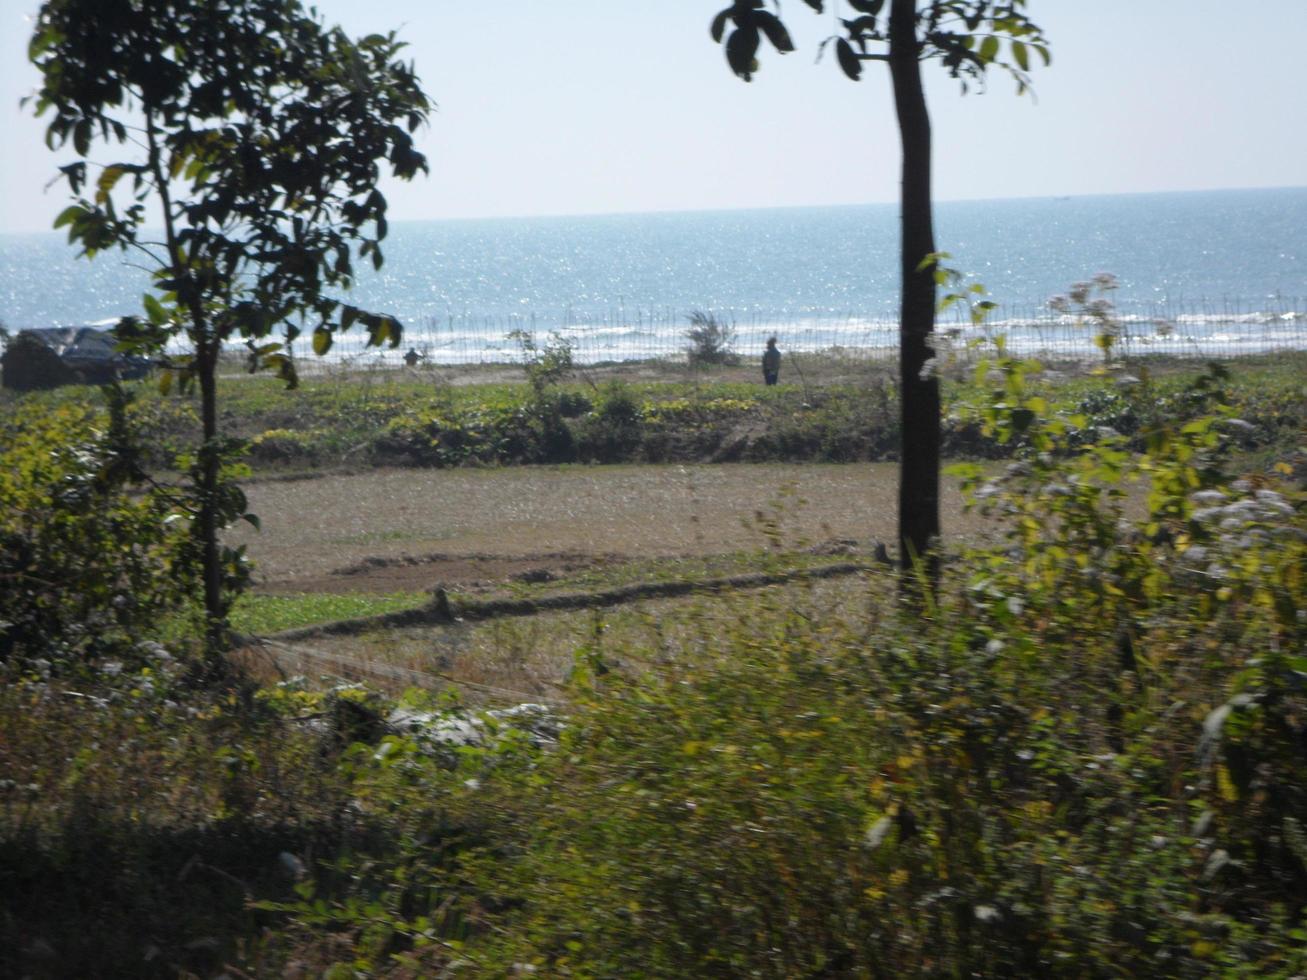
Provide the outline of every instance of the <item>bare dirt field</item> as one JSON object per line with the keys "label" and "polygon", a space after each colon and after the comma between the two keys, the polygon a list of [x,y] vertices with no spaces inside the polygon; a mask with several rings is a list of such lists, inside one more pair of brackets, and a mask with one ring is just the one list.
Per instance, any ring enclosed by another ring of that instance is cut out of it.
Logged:
{"label": "bare dirt field", "polygon": [[[776,537],[787,547],[808,547],[834,541],[853,541],[864,547],[894,538],[898,468],[894,464],[733,464],[435,470],[392,469],[300,480],[256,481],[247,487],[251,510],[262,519],[262,532],[243,526],[229,535],[229,542],[246,544],[256,562],[258,589],[269,592],[386,592],[486,585],[525,575],[564,575],[593,565],[641,559],[710,555],[759,549]],[[978,521],[962,513],[961,496],[946,478],[942,503],[942,519],[946,536],[975,530]]]}

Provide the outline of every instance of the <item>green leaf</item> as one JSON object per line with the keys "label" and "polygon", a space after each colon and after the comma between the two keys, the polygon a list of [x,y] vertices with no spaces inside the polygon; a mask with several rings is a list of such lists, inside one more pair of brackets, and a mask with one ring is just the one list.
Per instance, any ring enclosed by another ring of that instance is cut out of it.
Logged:
{"label": "green leaf", "polygon": [[998,53],[1000,43],[998,37],[990,35],[985,37],[981,43],[978,55],[981,61],[985,63],[992,62]]}
{"label": "green leaf", "polygon": [[782,22],[774,15],[765,11],[758,11],[754,16],[755,20],[775,48],[783,54],[795,50],[791,37]]}
{"label": "green leaf", "polygon": [[154,296],[148,293],[143,295],[143,305],[149,321],[153,326],[160,326],[166,323],[168,319],[168,314],[166,310]]}
{"label": "green leaf", "polygon": [[715,16],[710,27],[710,33],[714,42],[720,43],[724,33],[725,26],[729,18],[730,12],[730,8],[722,11]]}
{"label": "green leaf", "polygon": [[322,327],[317,327],[314,331],[312,339],[312,347],[315,354],[319,356],[325,355],[330,349],[333,343],[333,335],[330,331]]}
{"label": "green leaf", "polygon": [[760,39],[758,29],[752,26],[746,26],[735,29],[728,38],[726,44],[726,56],[732,71],[746,82],[751,80],[752,73],[757,70],[756,54]]}
{"label": "green leaf", "polygon": [[91,121],[84,118],[75,125],[73,131],[73,138],[74,148],[79,156],[87,156],[89,152],[92,133]]}
{"label": "green leaf", "polygon": [[57,229],[63,226],[74,222],[77,218],[86,213],[86,209],[79,205],[73,205],[64,209],[56,218],[53,224],[53,228]]}
{"label": "green leaf", "polygon": [[1014,38],[1011,42],[1011,49],[1013,58],[1022,71],[1029,71],[1029,59],[1027,49],[1025,43]]}
{"label": "green leaf", "polygon": [[29,42],[28,51],[28,61],[35,61],[44,53],[56,44],[57,36],[53,30],[46,29],[35,32]]}
{"label": "green leaf", "polygon": [[836,53],[838,62],[845,75],[852,80],[857,81],[860,77],[862,70],[861,62],[848,40],[841,38],[836,41]]}
{"label": "green leaf", "polygon": [[125,168],[119,165],[113,165],[105,168],[97,182],[97,189],[96,200],[100,203],[104,203],[120,178],[127,172]]}

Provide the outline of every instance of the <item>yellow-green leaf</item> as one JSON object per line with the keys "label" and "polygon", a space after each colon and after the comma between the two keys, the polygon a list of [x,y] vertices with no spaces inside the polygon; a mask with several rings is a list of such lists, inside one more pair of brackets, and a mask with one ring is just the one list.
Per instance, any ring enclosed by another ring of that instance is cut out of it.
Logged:
{"label": "yellow-green leaf", "polygon": [[1014,38],[1011,42],[1011,49],[1013,58],[1022,71],[1029,71],[1029,60],[1028,53],[1025,43]]}
{"label": "yellow-green leaf", "polygon": [[97,190],[96,199],[98,203],[104,203],[118,181],[126,171],[122,166],[114,165],[105,168],[97,182]]}

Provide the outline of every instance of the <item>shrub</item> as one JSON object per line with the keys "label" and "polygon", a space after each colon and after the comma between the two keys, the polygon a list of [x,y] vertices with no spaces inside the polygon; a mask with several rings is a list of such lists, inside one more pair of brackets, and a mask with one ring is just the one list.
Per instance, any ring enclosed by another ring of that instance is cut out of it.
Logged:
{"label": "shrub", "polygon": [[729,365],[738,363],[738,358],[733,349],[736,342],[736,332],[734,326],[718,319],[710,312],[694,311],[689,314],[690,326],[685,335],[689,343],[687,355],[690,366]]}
{"label": "shrub", "polygon": [[629,459],[634,455],[642,440],[641,424],[642,418],[640,403],[627,385],[619,381],[613,381],[606,384],[601,391],[598,404],[592,412],[581,419],[577,429],[577,452],[580,459],[589,462],[613,463]]}
{"label": "shrub", "polygon": [[304,460],[311,460],[317,456],[319,447],[326,432],[317,429],[297,430],[279,428],[265,430],[251,439],[249,445],[249,453],[254,460],[262,462],[290,462]]}
{"label": "shrub", "polygon": [[528,380],[537,396],[542,396],[547,388],[558,383],[568,376],[573,370],[573,342],[556,332],[551,332],[543,348],[538,346],[532,333],[519,329],[508,333],[507,338],[517,343],[522,351],[524,369]]}
{"label": "shrub", "polygon": [[561,418],[572,419],[580,417],[592,410],[593,405],[589,398],[580,392],[570,391],[560,391],[557,396],[557,408]]}
{"label": "shrub", "polygon": [[67,404],[53,409],[33,403],[8,416],[0,435],[5,447],[5,465],[0,472],[0,661],[22,664],[39,660],[59,671],[79,671],[107,657],[131,657],[138,640],[155,635],[161,621],[186,606],[194,569],[186,500],[148,481],[138,465],[140,453],[127,411],[128,399],[120,389],[110,388],[107,414]]}

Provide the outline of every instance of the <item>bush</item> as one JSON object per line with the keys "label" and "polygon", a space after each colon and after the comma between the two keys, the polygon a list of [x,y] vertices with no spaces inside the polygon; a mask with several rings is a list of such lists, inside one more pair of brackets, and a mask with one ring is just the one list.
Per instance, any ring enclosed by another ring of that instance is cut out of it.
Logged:
{"label": "bush", "polygon": [[738,364],[739,359],[733,349],[736,342],[736,334],[734,326],[718,320],[714,314],[701,311],[694,311],[689,314],[690,327],[685,334],[691,345],[687,349],[688,361],[691,367]]}
{"label": "bush", "polygon": [[642,416],[640,403],[627,385],[618,380],[605,385],[601,392],[598,404],[592,412],[581,419],[577,429],[577,451],[579,459],[589,462],[612,463],[628,460],[635,454],[643,439],[641,428]]}
{"label": "bush", "polygon": [[132,657],[138,640],[156,635],[162,621],[187,606],[194,575],[186,502],[164,488],[147,482],[138,464],[140,450],[129,421],[128,400],[119,389],[109,389],[108,413],[67,405],[55,409],[31,403],[8,417],[0,434],[6,464],[0,471],[0,659],[19,666],[41,660],[47,670],[80,671],[106,658]]}
{"label": "bush", "polygon": [[558,413],[562,418],[569,419],[579,418],[592,410],[593,404],[583,393],[572,391],[559,391],[556,400]]}

